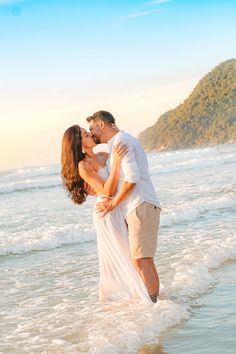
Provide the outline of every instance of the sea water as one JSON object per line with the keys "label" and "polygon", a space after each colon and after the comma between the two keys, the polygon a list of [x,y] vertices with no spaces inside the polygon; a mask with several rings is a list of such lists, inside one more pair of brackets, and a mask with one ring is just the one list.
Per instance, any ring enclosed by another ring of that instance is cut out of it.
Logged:
{"label": "sea water", "polygon": [[[59,165],[49,166],[35,166],[14,170],[0,171],[0,353],[79,353],[116,354],[137,353],[146,346],[157,345],[164,333],[170,333],[175,328],[180,328],[175,334],[175,342],[185,340],[180,327],[192,322],[192,333],[197,335],[199,329],[192,319],[204,311],[202,299],[220,288],[224,294],[219,275],[228,264],[235,265],[236,253],[236,145],[221,145],[213,147],[154,153],[148,154],[151,177],[162,204],[161,223],[158,239],[158,247],[155,260],[164,289],[156,305],[150,306],[127,300],[102,304],[98,300],[98,290],[99,272],[96,242],[96,234],[92,220],[94,197],[89,197],[86,203],[81,206],[73,204],[62,187]],[[207,317],[207,321],[220,321],[212,311]],[[170,342],[168,354],[180,352]],[[226,289],[228,295],[235,299],[231,281],[231,288]],[[206,352],[213,353],[212,342]]]}

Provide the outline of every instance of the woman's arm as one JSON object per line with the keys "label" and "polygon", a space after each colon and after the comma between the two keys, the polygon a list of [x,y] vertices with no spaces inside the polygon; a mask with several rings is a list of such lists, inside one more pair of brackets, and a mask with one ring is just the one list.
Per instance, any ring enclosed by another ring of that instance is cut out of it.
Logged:
{"label": "woman's arm", "polygon": [[90,185],[97,193],[110,197],[115,193],[117,186],[122,158],[124,157],[128,150],[128,146],[119,144],[113,148],[113,161],[111,171],[109,176],[107,180],[105,181],[101,178],[99,174],[93,169],[90,163],[82,160],[79,164],[79,173],[86,183]]}

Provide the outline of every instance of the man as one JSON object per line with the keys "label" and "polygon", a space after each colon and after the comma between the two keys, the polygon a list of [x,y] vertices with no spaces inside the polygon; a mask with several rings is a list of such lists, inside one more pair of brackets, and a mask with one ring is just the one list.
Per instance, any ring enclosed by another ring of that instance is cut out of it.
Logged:
{"label": "man", "polygon": [[109,148],[110,156],[107,162],[108,169],[110,169],[112,164],[112,148],[114,144],[122,143],[128,145],[128,152],[122,160],[120,176],[118,181],[117,192],[114,198],[98,204],[98,211],[106,213],[112,210],[119,204],[123,215],[127,223],[128,227],[130,250],[133,265],[139,273],[147,288],[150,298],[155,303],[159,294],[159,277],[153,259],[156,248],[160,214],[160,204],[150,178],[148,170],[148,164],[146,155],[138,140],[129,134],[118,129],[115,124],[115,120],[111,113],[104,111],[100,111],[87,118],[89,124],[89,128],[96,143],[107,143]]}

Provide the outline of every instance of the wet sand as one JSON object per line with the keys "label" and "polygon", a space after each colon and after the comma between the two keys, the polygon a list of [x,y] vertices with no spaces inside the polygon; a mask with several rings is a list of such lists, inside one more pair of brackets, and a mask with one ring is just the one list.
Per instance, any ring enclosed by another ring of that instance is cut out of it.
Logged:
{"label": "wet sand", "polygon": [[236,346],[236,338],[235,334],[236,322],[236,283],[235,279],[236,269],[236,263],[227,262],[219,269],[215,272],[215,276],[218,282],[211,292],[195,300],[196,304],[193,309],[191,318],[187,321],[173,328],[162,336],[160,340],[160,345],[146,346],[139,349],[138,354],[200,354],[219,354],[223,353],[228,354],[234,354]]}

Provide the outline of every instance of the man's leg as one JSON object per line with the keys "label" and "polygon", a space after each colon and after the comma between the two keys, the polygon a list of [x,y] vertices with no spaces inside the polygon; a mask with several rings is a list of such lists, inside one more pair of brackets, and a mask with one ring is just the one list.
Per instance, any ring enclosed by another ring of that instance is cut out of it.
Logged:
{"label": "man's leg", "polygon": [[158,294],[159,296],[159,292],[160,288],[159,290],[160,286],[159,277],[154,261],[152,257],[151,260],[153,271],[156,277],[156,280],[158,284]]}
{"label": "man's leg", "polygon": [[157,297],[159,294],[159,279],[157,271],[154,263],[153,258],[149,257],[144,257],[146,258],[132,259],[132,262],[134,266],[140,275],[143,280],[143,281],[147,288],[149,294],[153,302],[156,302]]}
{"label": "man's leg", "polygon": [[158,229],[160,217],[160,209],[153,205],[145,202],[140,205],[127,217],[127,221],[129,234],[129,239],[132,262],[134,266],[140,275],[144,283],[153,302],[156,302],[157,297],[159,294],[159,279],[153,258],[156,250]]}

